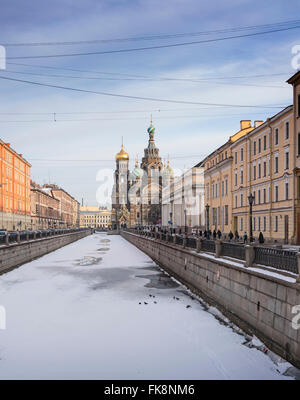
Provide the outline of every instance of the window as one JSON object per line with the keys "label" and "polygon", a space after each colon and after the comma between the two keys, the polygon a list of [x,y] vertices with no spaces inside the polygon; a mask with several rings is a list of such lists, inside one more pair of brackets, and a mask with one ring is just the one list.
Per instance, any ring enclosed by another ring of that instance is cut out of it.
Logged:
{"label": "window", "polygon": [[263,220],[263,231],[266,231],[266,218],[264,215]]}
{"label": "window", "polygon": [[275,168],[274,172],[277,173],[278,173],[278,157],[276,154],[275,159],[275,163],[274,168]]}
{"label": "window", "polygon": [[253,168],[253,180],[256,180],[256,165],[254,165]]}
{"label": "window", "polygon": [[240,230],[243,231],[243,218],[240,218]]}
{"label": "window", "polygon": [[275,216],[274,219],[274,232],[277,232],[278,230],[278,216]]}
{"label": "window", "polygon": [[263,164],[263,177],[266,177],[266,161],[264,161]]}
{"label": "window", "polygon": [[225,225],[228,225],[228,205],[225,205]]}
{"label": "window", "polygon": [[240,183],[242,186],[243,182],[243,169],[241,169],[240,174]]}
{"label": "window", "polygon": [[262,178],[261,177],[261,165],[259,162],[258,167],[258,179]]}
{"label": "window", "polygon": [[278,132],[278,128],[276,128],[275,131],[275,137],[274,144],[277,145],[278,145],[278,136],[279,136]]}
{"label": "window", "polygon": [[228,193],[228,182],[226,178],[225,183],[225,195],[229,194]]}
{"label": "window", "polygon": [[258,231],[262,230],[261,229],[261,218],[259,215],[258,220]]}
{"label": "window", "polygon": [[237,208],[238,198],[237,200],[237,195],[235,195],[235,208]]}
{"label": "window", "polygon": [[237,152],[235,152],[235,164],[237,164]]}
{"label": "window", "polygon": [[267,144],[266,138],[267,140],[266,135],[264,135],[263,138],[263,150],[265,151],[267,146],[266,142]]}
{"label": "window", "polygon": [[222,196],[224,196],[224,181],[222,181]]}
{"label": "window", "polygon": [[262,203],[261,202],[261,190],[258,190],[258,204]]}
{"label": "window", "polygon": [[277,186],[276,184],[275,189],[275,202],[278,202],[279,198],[278,184]]}
{"label": "window", "polygon": [[266,190],[264,187],[263,192],[263,203],[266,203]]}
{"label": "window", "polygon": [[256,141],[254,141],[253,146],[253,155],[256,155]]}
{"label": "window", "polygon": [[289,169],[289,153],[288,150],[285,154],[285,169]]}
{"label": "window", "polygon": [[253,231],[257,230],[256,229],[256,219],[257,218],[253,217]]}
{"label": "window", "polygon": [[286,140],[289,139],[289,124],[288,120],[285,124],[285,138]]}
{"label": "window", "polygon": [[287,183],[285,183],[285,199],[288,200],[289,198],[289,184]]}
{"label": "window", "polygon": [[259,138],[258,141],[258,153],[262,152],[261,151],[261,138]]}
{"label": "window", "polygon": [[237,186],[237,172],[235,172],[235,186]]}
{"label": "window", "polygon": [[243,195],[241,192],[240,198],[240,202],[241,202],[240,206],[243,207]]}
{"label": "window", "polygon": [[243,148],[241,148],[240,153],[240,160],[242,163],[243,159]]}

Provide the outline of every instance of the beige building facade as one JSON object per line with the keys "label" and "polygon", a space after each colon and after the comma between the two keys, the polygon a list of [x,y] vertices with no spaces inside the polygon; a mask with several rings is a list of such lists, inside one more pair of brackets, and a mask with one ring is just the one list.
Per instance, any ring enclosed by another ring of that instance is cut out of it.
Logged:
{"label": "beige building facade", "polygon": [[89,227],[103,229],[110,229],[111,225],[112,217],[112,212],[106,208],[103,208],[95,206],[80,206],[80,227],[85,228]]}
{"label": "beige building facade", "polygon": [[287,81],[293,85],[293,104],[285,108],[264,122],[255,120],[253,127],[250,121],[241,121],[240,131],[230,137],[226,143],[204,159],[205,206],[207,210],[205,218],[210,230],[217,229],[226,234],[236,232],[241,236],[245,231],[249,237],[250,229],[250,207],[248,198],[250,194],[254,197],[252,212],[252,221],[253,235],[256,239],[261,231],[267,240],[280,243],[300,243],[300,95],[300,71]]}
{"label": "beige building facade", "polygon": [[51,189],[48,188],[46,189],[31,180],[31,220],[30,229],[35,230],[53,228],[58,228],[60,225],[60,218],[59,209],[60,203],[59,199],[55,197]]}
{"label": "beige building facade", "polygon": [[164,228],[169,227],[190,231],[194,228],[199,229],[204,229],[205,222],[204,213],[204,170],[201,162],[198,165],[184,172],[181,176],[171,177],[170,181],[168,185],[163,185],[162,196],[162,225]]}

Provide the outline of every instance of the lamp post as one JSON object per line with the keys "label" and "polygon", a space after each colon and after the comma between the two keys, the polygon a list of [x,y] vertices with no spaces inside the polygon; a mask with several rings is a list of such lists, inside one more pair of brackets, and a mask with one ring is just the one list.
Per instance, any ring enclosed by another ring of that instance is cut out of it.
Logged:
{"label": "lamp post", "polygon": [[252,219],[252,208],[254,200],[254,197],[251,192],[248,198],[250,208],[249,217],[249,224],[250,232],[249,236],[250,242],[253,242],[253,236]]}
{"label": "lamp post", "polygon": [[170,218],[169,221],[170,223],[169,226],[172,233],[172,224],[173,226],[172,215],[173,215],[171,211],[169,214]]}
{"label": "lamp post", "polygon": [[186,235],[187,233],[186,218],[186,211],[187,213],[186,208],[184,208],[184,231]]}
{"label": "lamp post", "polygon": [[207,234],[209,231],[209,209],[210,207],[208,203],[207,203],[205,207],[206,209],[206,220],[207,230]]}

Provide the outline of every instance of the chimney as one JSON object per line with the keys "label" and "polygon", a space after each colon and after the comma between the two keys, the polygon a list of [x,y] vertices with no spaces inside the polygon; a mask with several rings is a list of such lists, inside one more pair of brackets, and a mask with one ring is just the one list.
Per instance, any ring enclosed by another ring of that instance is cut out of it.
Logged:
{"label": "chimney", "polygon": [[22,159],[23,156],[24,155],[20,153],[19,155]]}
{"label": "chimney", "polygon": [[254,127],[256,128],[264,123],[264,121],[263,121],[258,120],[254,121]]}
{"label": "chimney", "polygon": [[240,130],[247,129],[245,128],[250,128],[251,126],[251,120],[241,120],[240,123]]}
{"label": "chimney", "polygon": [[6,143],[4,144],[8,147],[10,147],[10,143]]}

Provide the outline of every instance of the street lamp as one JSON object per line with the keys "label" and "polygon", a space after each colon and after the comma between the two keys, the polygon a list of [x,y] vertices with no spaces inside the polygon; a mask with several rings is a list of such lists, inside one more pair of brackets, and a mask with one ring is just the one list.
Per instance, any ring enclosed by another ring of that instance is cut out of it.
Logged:
{"label": "street lamp", "polygon": [[187,211],[185,207],[184,209],[184,229],[185,235],[187,233],[186,218],[186,213]]}
{"label": "street lamp", "polygon": [[210,207],[208,203],[207,204],[205,207],[206,209],[206,220],[207,230],[207,234],[209,231],[209,209]]}
{"label": "street lamp", "polygon": [[251,192],[249,196],[248,195],[249,207],[250,205],[249,219],[250,235],[250,242],[253,242],[254,239],[253,238],[252,220],[252,208],[255,198],[252,194]]}

